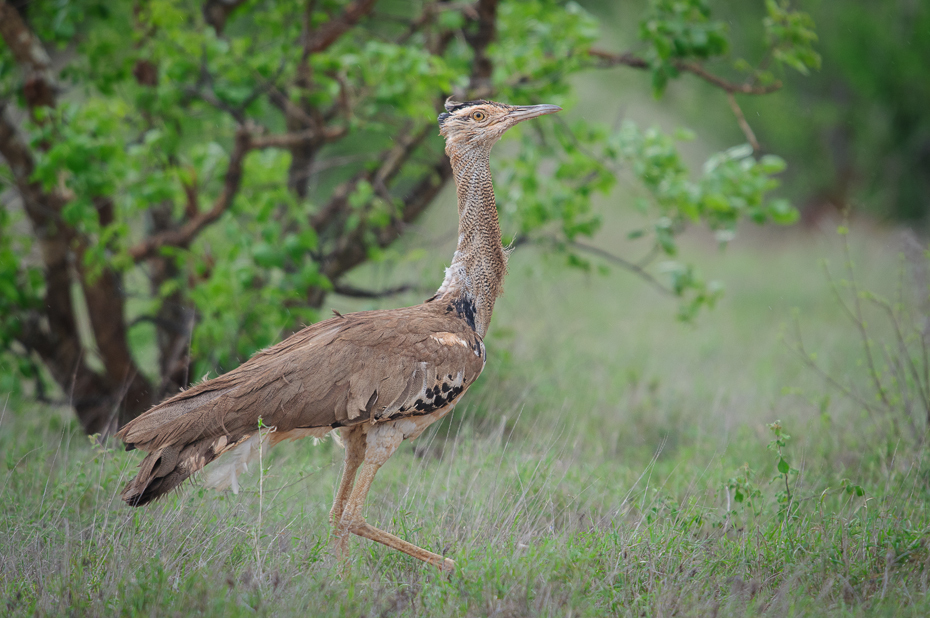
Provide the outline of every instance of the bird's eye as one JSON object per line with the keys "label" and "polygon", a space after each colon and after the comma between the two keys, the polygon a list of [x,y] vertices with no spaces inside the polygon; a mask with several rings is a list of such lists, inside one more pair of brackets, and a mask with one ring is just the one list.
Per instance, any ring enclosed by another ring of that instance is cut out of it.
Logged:
{"label": "bird's eye", "polygon": [[484,113],[480,111],[476,111],[472,114],[472,118],[477,121],[481,121],[485,119],[486,117],[485,113]]}

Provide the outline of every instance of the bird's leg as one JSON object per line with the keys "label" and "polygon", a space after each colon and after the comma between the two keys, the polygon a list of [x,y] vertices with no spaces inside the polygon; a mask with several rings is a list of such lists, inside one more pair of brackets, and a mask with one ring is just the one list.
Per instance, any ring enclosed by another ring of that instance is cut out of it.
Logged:
{"label": "bird's leg", "polygon": [[344,428],[340,432],[345,451],[342,476],[330,514],[330,520],[333,530],[333,547],[339,559],[344,561],[347,556],[347,533],[343,524],[343,513],[354,484],[356,473],[364,458],[366,441],[365,436],[360,427]]}
{"label": "bird's leg", "polygon": [[367,523],[362,515],[362,509],[378,470],[397,447],[402,439],[382,441],[375,431],[368,435],[368,445],[363,466],[342,516],[342,525],[350,532],[398,550],[417,559],[432,565],[442,571],[452,571],[456,564],[451,560],[417,546]]}

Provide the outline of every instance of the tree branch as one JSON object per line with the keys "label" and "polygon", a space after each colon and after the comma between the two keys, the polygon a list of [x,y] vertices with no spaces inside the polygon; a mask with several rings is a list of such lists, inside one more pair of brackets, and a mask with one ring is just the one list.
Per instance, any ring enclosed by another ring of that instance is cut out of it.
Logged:
{"label": "tree branch", "polygon": [[356,0],[345,7],[340,15],[331,19],[310,34],[305,46],[305,54],[307,55],[324,51],[334,43],[347,31],[372,11],[377,0]]}
{"label": "tree branch", "polygon": [[156,255],[160,248],[166,246],[187,247],[205,227],[217,220],[231,205],[241,185],[243,166],[243,162],[247,154],[253,149],[251,132],[247,126],[240,126],[236,134],[234,146],[226,172],[222,191],[209,211],[199,213],[177,229],[167,230],[146,239],[129,249],[130,256],[137,262],[141,261]]}
{"label": "tree branch", "polygon": [[315,129],[307,129],[303,131],[275,135],[261,136],[252,138],[252,147],[256,149],[277,148],[289,148],[318,141],[327,142],[335,141],[345,136],[348,132],[345,127],[324,127],[321,132]]}
{"label": "tree branch", "polygon": [[487,53],[487,49],[496,36],[496,27],[498,0],[478,0],[475,8],[477,27],[477,33],[465,37],[474,52],[470,82],[470,87],[475,97],[489,97],[492,91],[491,78],[493,70],[493,65],[490,57]]}
{"label": "tree branch", "polygon": [[0,34],[11,51],[18,64],[24,69],[25,75],[23,90],[25,98],[30,109],[43,106],[54,107],[56,95],[59,89],[51,66],[51,60],[40,41],[25,23],[15,8],[4,0],[0,0]]}
{"label": "tree branch", "polygon": [[674,292],[665,286],[643,268],[637,264],[620,257],[600,248],[575,241],[568,241],[567,245],[578,250],[597,256],[613,264],[621,267],[635,274],[664,294],[675,296]]}
{"label": "tree branch", "polygon": [[392,296],[413,290],[421,289],[421,286],[413,284],[406,284],[377,291],[361,289],[347,284],[334,283],[332,292],[343,296],[355,298],[377,299]]}
{"label": "tree branch", "polygon": [[233,107],[220,100],[212,90],[205,89],[200,86],[196,87],[185,87],[184,94],[188,97],[198,99],[219,110],[229,114],[238,124],[242,125],[247,122],[247,118],[242,110]]}
{"label": "tree branch", "polygon": [[[150,405],[153,389],[136,364],[129,347],[125,317],[125,305],[121,277],[115,270],[105,267],[98,273],[88,271],[85,259],[88,241],[81,239],[76,242],[76,266],[87,307],[87,312],[96,345],[106,372],[112,382],[122,385],[125,403],[122,409],[120,424],[127,422]],[[109,198],[95,198],[96,209],[101,227],[110,226],[114,220],[114,204]]]}
{"label": "tree branch", "polygon": [[[451,164],[444,154],[441,159],[426,173],[421,178],[403,200],[402,215],[383,228],[374,230],[364,225],[359,225],[352,233],[341,238],[336,248],[327,255],[322,264],[321,272],[332,281],[338,280],[342,275],[368,259],[368,244],[365,237],[374,232],[376,246],[386,247],[398,237],[408,225],[418,218],[452,176]],[[310,301],[311,305],[316,306],[322,301],[322,294],[311,294]]]}
{"label": "tree branch", "polygon": [[759,153],[761,149],[760,145],[754,133],[746,120],[741,108],[735,98],[732,92],[727,92],[726,95],[730,106],[736,118],[737,123],[755,152]]}
{"label": "tree branch", "polygon": [[[750,82],[734,83],[708,72],[701,64],[688,61],[676,60],[670,64],[680,71],[690,73],[730,94],[735,93],[753,95],[762,95],[777,91],[782,87],[782,83],[778,81],[762,86],[754,85]],[[607,67],[618,66],[626,66],[638,69],[649,69],[650,65],[646,60],[631,52],[615,53],[597,49],[589,49],[588,55],[600,61],[601,66]]]}
{"label": "tree branch", "polygon": [[218,35],[221,35],[225,27],[226,22],[231,14],[240,6],[246,2],[246,0],[207,0],[203,7],[203,13],[206,23],[212,26]]}
{"label": "tree branch", "polygon": [[310,222],[319,235],[327,229],[345,209],[349,195],[354,191],[360,182],[370,182],[380,188],[394,179],[410,156],[432,129],[432,125],[426,125],[416,132],[407,130],[397,139],[394,147],[382,153],[378,158],[383,163],[375,170],[363,170],[335,190],[326,205],[313,215]]}
{"label": "tree branch", "polygon": [[525,244],[539,244],[546,243],[553,246],[566,246],[593,255],[622,268],[638,276],[657,290],[666,295],[675,296],[674,291],[664,285],[643,268],[642,263],[635,263],[598,247],[576,241],[560,239],[553,237],[544,236],[535,238],[527,237],[520,237],[512,243],[513,248]]}
{"label": "tree branch", "polygon": [[631,52],[615,53],[593,48],[588,50],[588,55],[599,60],[602,67],[625,66],[640,69],[646,69],[650,67],[647,61]]}

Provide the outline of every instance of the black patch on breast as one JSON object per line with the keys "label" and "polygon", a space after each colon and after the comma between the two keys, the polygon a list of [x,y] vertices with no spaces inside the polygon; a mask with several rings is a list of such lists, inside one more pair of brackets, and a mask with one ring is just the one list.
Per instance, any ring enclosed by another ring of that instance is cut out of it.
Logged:
{"label": "black patch on breast", "polygon": [[476,307],[472,300],[465,298],[455,298],[447,308],[447,312],[455,311],[456,314],[468,324],[473,331],[476,331]]}

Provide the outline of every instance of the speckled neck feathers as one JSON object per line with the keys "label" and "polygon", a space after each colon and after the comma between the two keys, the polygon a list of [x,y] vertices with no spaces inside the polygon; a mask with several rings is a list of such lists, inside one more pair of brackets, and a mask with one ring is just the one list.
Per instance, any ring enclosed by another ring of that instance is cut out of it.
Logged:
{"label": "speckled neck feathers", "polygon": [[483,337],[487,332],[496,299],[503,293],[503,279],[506,272],[506,253],[502,244],[489,163],[491,144],[462,143],[458,140],[448,139],[445,151],[450,158],[457,191],[459,219],[457,248],[442,285],[436,295],[443,300],[453,302],[470,310],[473,304],[474,329]]}

